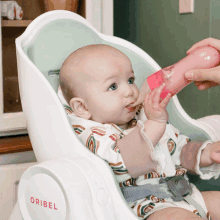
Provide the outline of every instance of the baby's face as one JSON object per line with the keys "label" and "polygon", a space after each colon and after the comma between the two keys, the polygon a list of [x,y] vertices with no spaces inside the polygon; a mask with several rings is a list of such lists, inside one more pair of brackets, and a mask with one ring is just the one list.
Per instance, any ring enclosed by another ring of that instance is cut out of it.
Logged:
{"label": "baby's face", "polygon": [[120,53],[113,54],[112,54],[107,57],[99,57],[99,59],[92,59],[86,63],[86,74],[83,78],[85,79],[81,86],[82,89],[85,95],[84,96],[88,109],[91,114],[91,118],[89,119],[102,123],[113,123],[119,125],[123,125],[132,119],[135,115],[137,108],[129,106],[138,99],[139,91],[135,83],[134,73],[132,67],[130,60],[124,54]]}

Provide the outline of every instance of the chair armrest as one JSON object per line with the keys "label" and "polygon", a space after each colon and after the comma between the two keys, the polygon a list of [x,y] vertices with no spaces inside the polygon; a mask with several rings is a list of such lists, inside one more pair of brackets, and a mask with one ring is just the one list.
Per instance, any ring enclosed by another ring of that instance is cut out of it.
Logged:
{"label": "chair armrest", "polygon": [[[33,219],[37,212],[38,219],[46,219],[49,215],[51,219],[68,219],[85,220],[89,219],[94,220],[103,220],[101,219],[112,220],[117,219],[115,216],[116,214],[112,191],[106,183],[106,177],[104,179],[102,170],[104,166],[101,167],[87,158],[61,158],[41,163],[27,169],[22,176],[19,186],[18,193],[18,202],[23,219]],[[136,219],[133,213],[127,207],[127,215],[125,208],[123,212],[129,219]],[[117,198],[118,192],[114,192],[116,196],[117,205],[126,207],[122,198]],[[112,175],[111,170],[105,170],[106,176],[107,176]],[[97,157],[102,162],[107,166],[106,162]]]}
{"label": "chair armrest", "polygon": [[213,141],[219,141],[220,139],[220,115],[210,115],[212,116],[208,116],[201,118],[200,118],[196,120],[201,127],[209,134]]}

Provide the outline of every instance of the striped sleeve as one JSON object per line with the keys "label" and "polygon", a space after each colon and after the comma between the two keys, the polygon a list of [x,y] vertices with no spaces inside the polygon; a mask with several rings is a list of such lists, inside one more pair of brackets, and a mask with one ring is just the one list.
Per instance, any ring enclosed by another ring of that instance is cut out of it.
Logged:
{"label": "striped sleeve", "polygon": [[116,176],[120,176],[125,174],[129,175],[123,160],[119,149],[117,145],[117,140],[119,140],[123,135],[110,128],[106,128],[105,125],[101,126],[96,126],[88,128],[86,128],[80,125],[74,125],[73,127],[75,132],[78,136],[78,137],[87,148],[92,152],[101,158],[108,162],[113,171]]}

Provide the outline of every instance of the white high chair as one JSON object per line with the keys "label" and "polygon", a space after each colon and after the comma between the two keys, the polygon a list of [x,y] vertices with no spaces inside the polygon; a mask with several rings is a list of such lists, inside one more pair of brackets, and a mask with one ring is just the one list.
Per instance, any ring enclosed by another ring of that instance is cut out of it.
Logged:
{"label": "white high chair", "polygon": [[[134,220],[138,219],[126,202],[115,179],[113,172],[107,163],[88,150],[77,138],[69,122],[64,109],[57,95],[59,75],[48,76],[48,71],[60,69],[63,62],[70,53],[83,46],[91,44],[106,44],[116,47],[127,55],[132,63],[139,87],[147,76],[161,69],[159,65],[146,53],[136,46],[124,40],[99,33],[83,18],[72,12],[59,10],[45,13],[34,20],[20,37],[16,39],[17,56],[20,92],[23,110],[26,116],[28,131],[35,155],[39,163],[25,171],[19,183],[18,200],[11,215],[10,220],[39,220],[53,219],[96,220],[108,220],[125,219]],[[206,139],[220,140],[220,116],[210,116],[197,120],[191,119],[182,108],[175,95],[169,103],[168,110],[171,123],[181,131],[193,139],[208,140]]]}

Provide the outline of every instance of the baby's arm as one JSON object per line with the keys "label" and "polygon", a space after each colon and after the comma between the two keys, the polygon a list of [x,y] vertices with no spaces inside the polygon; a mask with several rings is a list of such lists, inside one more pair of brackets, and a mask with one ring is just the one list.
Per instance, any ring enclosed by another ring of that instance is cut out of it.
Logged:
{"label": "baby's arm", "polygon": [[153,91],[149,93],[145,100],[144,105],[144,110],[148,120],[141,125],[137,126],[134,130],[123,138],[117,141],[117,145],[119,148],[125,164],[128,171],[132,177],[137,177],[144,174],[154,171],[158,172],[158,162],[154,161],[153,154],[155,145],[159,142],[165,131],[168,118],[168,114],[166,108],[171,96],[169,93],[166,98],[161,101],[160,96],[161,92],[165,85],[164,84],[157,88]]}

